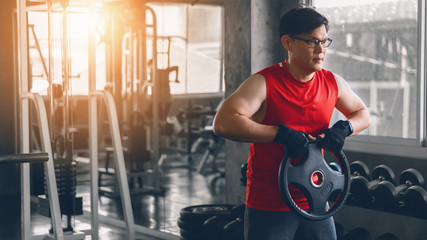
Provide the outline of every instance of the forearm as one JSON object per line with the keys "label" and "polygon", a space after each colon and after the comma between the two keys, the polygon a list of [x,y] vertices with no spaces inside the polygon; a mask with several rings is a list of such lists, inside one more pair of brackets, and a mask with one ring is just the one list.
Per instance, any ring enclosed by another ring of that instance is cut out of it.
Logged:
{"label": "forearm", "polygon": [[352,114],[346,118],[351,122],[354,131],[352,135],[356,135],[367,128],[368,128],[371,122],[369,111],[367,108],[365,108],[363,109],[358,111]]}
{"label": "forearm", "polygon": [[232,140],[246,142],[269,142],[273,141],[278,129],[278,126],[263,125],[254,121],[246,116],[236,113],[227,118],[226,117],[216,116],[214,120],[213,128],[216,135],[224,137]]}

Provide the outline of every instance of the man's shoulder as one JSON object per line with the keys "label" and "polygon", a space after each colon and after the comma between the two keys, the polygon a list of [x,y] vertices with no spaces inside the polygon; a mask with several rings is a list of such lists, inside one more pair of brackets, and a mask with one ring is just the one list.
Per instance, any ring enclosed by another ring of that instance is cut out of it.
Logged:
{"label": "man's shoulder", "polygon": [[272,65],[261,70],[256,73],[257,74],[261,74],[263,75],[278,71],[278,69],[279,69],[285,65],[282,63],[278,63],[273,65]]}
{"label": "man's shoulder", "polygon": [[316,72],[319,75],[323,77],[329,78],[334,77],[334,73],[328,70],[322,68],[322,69]]}

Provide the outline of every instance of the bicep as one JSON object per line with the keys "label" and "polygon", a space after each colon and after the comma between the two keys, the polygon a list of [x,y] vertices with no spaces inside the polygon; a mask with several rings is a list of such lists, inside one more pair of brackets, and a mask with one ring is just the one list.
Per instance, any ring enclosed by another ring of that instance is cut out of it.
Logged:
{"label": "bicep", "polygon": [[252,76],[243,82],[241,86],[231,95],[225,100],[219,111],[223,111],[228,113],[232,113],[245,116],[249,118],[251,117],[258,111],[265,100],[266,96],[266,91],[265,80],[263,76],[257,74]]}
{"label": "bicep", "polygon": [[360,97],[352,90],[348,84],[341,76],[334,74],[338,87],[339,92],[336,107],[340,112],[348,118],[354,113],[358,112],[358,111],[366,109],[366,106]]}

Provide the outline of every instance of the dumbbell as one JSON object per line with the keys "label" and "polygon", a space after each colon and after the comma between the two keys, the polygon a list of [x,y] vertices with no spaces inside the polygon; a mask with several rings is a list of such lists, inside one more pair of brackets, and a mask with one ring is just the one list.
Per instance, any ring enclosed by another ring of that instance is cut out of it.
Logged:
{"label": "dumbbell", "polygon": [[378,207],[387,211],[391,211],[399,209],[402,198],[405,191],[410,187],[414,185],[423,186],[425,182],[423,177],[421,173],[414,169],[410,168],[402,172],[400,176],[400,185],[395,187],[391,182],[385,180],[377,184],[377,185],[373,190],[373,195],[375,199],[375,205]]}
{"label": "dumbbell", "polygon": [[353,197],[358,204],[366,206],[372,204],[373,194],[372,196],[372,191],[377,185],[379,183],[386,180],[394,184],[395,180],[395,175],[392,169],[385,165],[380,165],[375,167],[372,174],[372,181],[369,181],[366,177],[362,176],[353,176],[350,191]]}
{"label": "dumbbell", "polygon": [[344,226],[339,223],[335,222],[335,227],[337,238],[337,240],[342,240],[345,232],[345,230]]}
{"label": "dumbbell", "polygon": [[423,188],[420,186],[415,185],[410,187],[409,187],[403,196],[404,208],[408,213],[416,217],[419,217],[427,219],[427,191]]}
{"label": "dumbbell", "polygon": [[364,163],[360,161],[355,161],[350,164],[350,172],[352,176],[353,177],[358,176],[362,176],[369,180],[370,180],[370,172],[368,166]]}
{"label": "dumbbell", "polygon": [[375,240],[399,240],[399,238],[395,235],[391,233],[385,233],[381,235],[376,238]]}
{"label": "dumbbell", "polygon": [[[366,179],[370,180],[370,171],[367,165],[364,163],[360,161],[355,161],[350,164],[351,183],[352,185],[352,179],[353,181],[354,177],[361,176],[365,177]],[[350,203],[355,200],[354,199],[350,189],[350,192],[347,202]],[[351,190],[351,186],[350,184],[350,188]]]}
{"label": "dumbbell", "polygon": [[368,230],[367,230],[363,228],[356,228],[347,233],[343,236],[343,240],[372,240],[372,237]]}

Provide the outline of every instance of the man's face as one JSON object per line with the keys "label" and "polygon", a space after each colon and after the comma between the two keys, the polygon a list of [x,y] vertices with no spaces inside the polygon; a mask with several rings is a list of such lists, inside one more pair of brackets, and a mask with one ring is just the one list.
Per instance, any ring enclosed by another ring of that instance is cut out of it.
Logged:
{"label": "man's face", "polygon": [[[320,43],[314,48],[309,48],[307,42],[296,38],[290,38],[293,40],[289,42],[287,49],[289,53],[289,61],[297,67],[302,71],[308,74],[312,73],[316,71],[321,70],[325,57],[326,53],[326,49]],[[328,38],[328,34],[324,25],[323,25],[313,30],[310,34],[302,34],[295,36],[302,39],[311,40],[324,40]]]}

